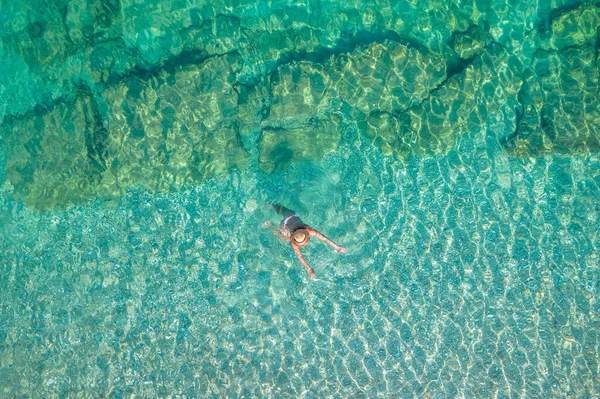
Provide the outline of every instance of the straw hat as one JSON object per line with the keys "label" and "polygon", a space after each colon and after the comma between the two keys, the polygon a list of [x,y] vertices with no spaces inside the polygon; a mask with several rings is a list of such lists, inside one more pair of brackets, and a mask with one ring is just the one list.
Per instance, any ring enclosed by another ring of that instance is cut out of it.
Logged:
{"label": "straw hat", "polygon": [[305,229],[298,229],[292,234],[291,239],[292,243],[300,247],[307,245],[310,240],[310,236],[309,232]]}

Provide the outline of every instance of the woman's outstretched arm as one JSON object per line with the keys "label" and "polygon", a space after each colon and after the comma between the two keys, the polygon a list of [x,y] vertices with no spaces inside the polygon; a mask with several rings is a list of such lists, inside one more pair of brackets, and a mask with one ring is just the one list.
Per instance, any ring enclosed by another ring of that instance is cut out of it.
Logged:
{"label": "woman's outstretched arm", "polygon": [[313,279],[316,277],[314,270],[311,268],[302,255],[298,246],[292,244],[292,247],[295,253],[299,260],[306,269],[310,278]]}
{"label": "woman's outstretched arm", "polygon": [[318,238],[331,246],[339,253],[347,253],[347,252],[346,248],[339,246],[319,232],[311,228],[306,228],[310,235]]}
{"label": "woman's outstretched arm", "polygon": [[290,238],[282,232],[279,230],[274,230],[273,228],[272,232],[276,235],[282,240],[287,241],[289,241]]}

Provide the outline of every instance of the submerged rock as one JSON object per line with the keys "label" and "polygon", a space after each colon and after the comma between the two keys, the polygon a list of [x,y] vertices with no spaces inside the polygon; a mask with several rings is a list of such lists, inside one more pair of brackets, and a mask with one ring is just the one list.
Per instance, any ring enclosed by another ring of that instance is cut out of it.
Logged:
{"label": "submerged rock", "polygon": [[225,57],[218,57],[207,61],[202,67],[189,67],[172,74],[162,73],[132,76],[95,94],[84,84],[77,89],[73,99],[62,102],[51,109],[33,113],[12,121],[6,147],[8,158],[7,175],[17,195],[28,205],[41,209],[80,203],[93,197],[118,198],[130,187],[142,186],[152,190],[176,190],[212,177],[236,167],[242,168],[247,165],[248,155],[241,145],[239,133],[240,121],[236,113],[237,95],[232,89],[233,73],[231,67],[236,64]]}
{"label": "submerged rock", "polygon": [[[419,156],[440,154],[455,148],[461,137],[478,133],[479,147],[498,141],[513,156],[537,156],[546,152],[598,151],[598,49],[600,21],[596,8],[584,5],[546,14],[550,35],[537,33],[527,7],[515,10],[527,18],[510,20],[508,8],[489,9],[488,20],[471,6],[458,13],[417,13],[400,21],[401,9],[365,9],[361,15],[353,6],[330,5],[344,10],[339,18],[301,8],[277,6],[266,10],[253,4],[227,15],[208,5],[189,9],[182,2],[164,10],[160,4],[150,2],[145,9],[115,1],[65,5],[64,15],[53,11],[42,23],[35,19],[14,22],[15,31],[4,35],[4,47],[30,69],[21,91],[34,93],[27,103],[15,101],[0,107],[8,115],[2,127],[7,161],[7,180],[27,205],[43,208],[79,203],[93,197],[115,198],[134,185],[153,190],[176,190],[251,164],[268,173],[297,161],[321,159],[328,151],[336,151],[341,144],[374,144],[386,154],[401,160],[412,154]],[[533,27],[529,36],[517,28],[523,24]]]}
{"label": "submerged rock", "polygon": [[107,131],[96,102],[88,88],[78,90],[73,100],[58,104],[51,109],[29,114],[27,118],[17,119],[9,123],[5,146],[7,157],[7,178],[12,183],[16,195],[24,200],[26,204],[41,209],[45,209],[70,203],[78,203],[95,195],[104,167],[104,145]]}
{"label": "submerged rock", "polygon": [[[292,63],[281,67],[271,76],[270,87],[271,98],[268,116],[261,123],[263,135],[259,145],[261,166],[268,171],[288,162],[303,159],[318,159],[327,151],[333,151],[339,145],[344,124],[349,120],[356,124],[360,132],[370,139],[399,153],[405,149],[401,143],[403,132],[400,126],[406,119],[395,116],[421,103],[445,77],[445,65],[439,57],[393,42],[384,42],[362,47],[350,53],[333,56],[322,64],[307,62]],[[382,118],[390,119],[385,123],[380,122]]]}
{"label": "submerged rock", "polygon": [[537,157],[547,153],[557,153],[566,154],[600,150],[600,102],[598,95],[600,88],[600,71],[598,63],[598,32],[600,28],[600,18],[596,9],[587,5],[565,12],[552,22],[552,35],[549,39],[549,46],[539,48],[533,55],[532,68],[528,69],[518,96],[520,105],[515,110],[516,115],[514,132],[506,137],[503,145],[511,155],[525,157]]}
{"label": "submerged rock", "polygon": [[451,43],[452,48],[462,59],[470,59],[482,53],[491,40],[491,35],[483,30],[478,26],[471,26],[469,29],[463,32],[458,32],[454,34]]}

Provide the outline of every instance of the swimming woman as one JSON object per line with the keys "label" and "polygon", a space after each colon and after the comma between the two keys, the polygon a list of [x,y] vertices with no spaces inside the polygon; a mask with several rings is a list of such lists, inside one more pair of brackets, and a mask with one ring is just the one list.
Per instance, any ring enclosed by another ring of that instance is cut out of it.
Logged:
{"label": "swimming woman", "polygon": [[311,236],[315,236],[331,246],[339,253],[347,253],[346,249],[338,245],[317,231],[311,228],[302,221],[296,212],[278,204],[271,205],[276,212],[284,217],[280,224],[279,230],[272,231],[284,241],[289,241],[296,255],[301,263],[306,269],[310,278],[315,279],[315,272],[306,261],[300,252],[300,248],[308,244]]}

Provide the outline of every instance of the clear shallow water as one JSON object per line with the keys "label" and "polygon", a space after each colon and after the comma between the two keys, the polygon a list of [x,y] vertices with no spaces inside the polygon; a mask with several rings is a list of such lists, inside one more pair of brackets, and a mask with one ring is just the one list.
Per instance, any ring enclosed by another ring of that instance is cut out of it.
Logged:
{"label": "clear shallow water", "polygon": [[[25,5],[2,5],[2,20],[13,29],[4,35],[4,91],[0,179],[0,258],[0,393],[5,397],[248,397],[591,398],[600,395],[598,375],[600,161],[597,150],[597,74],[595,46],[599,15],[593,6],[557,3],[545,8],[528,3],[481,5],[433,5],[430,13],[414,6],[330,4],[236,6],[225,19],[225,5],[188,7],[176,3],[134,4],[90,2],[87,6],[68,8],[63,25],[59,6],[41,19]],[[279,219],[263,205],[272,200],[298,210],[305,221],[349,249],[344,257],[315,241],[304,250],[319,279],[311,283],[291,251],[261,224]],[[282,20],[303,22],[291,30],[278,24]],[[14,84],[10,71],[25,70]]]}

